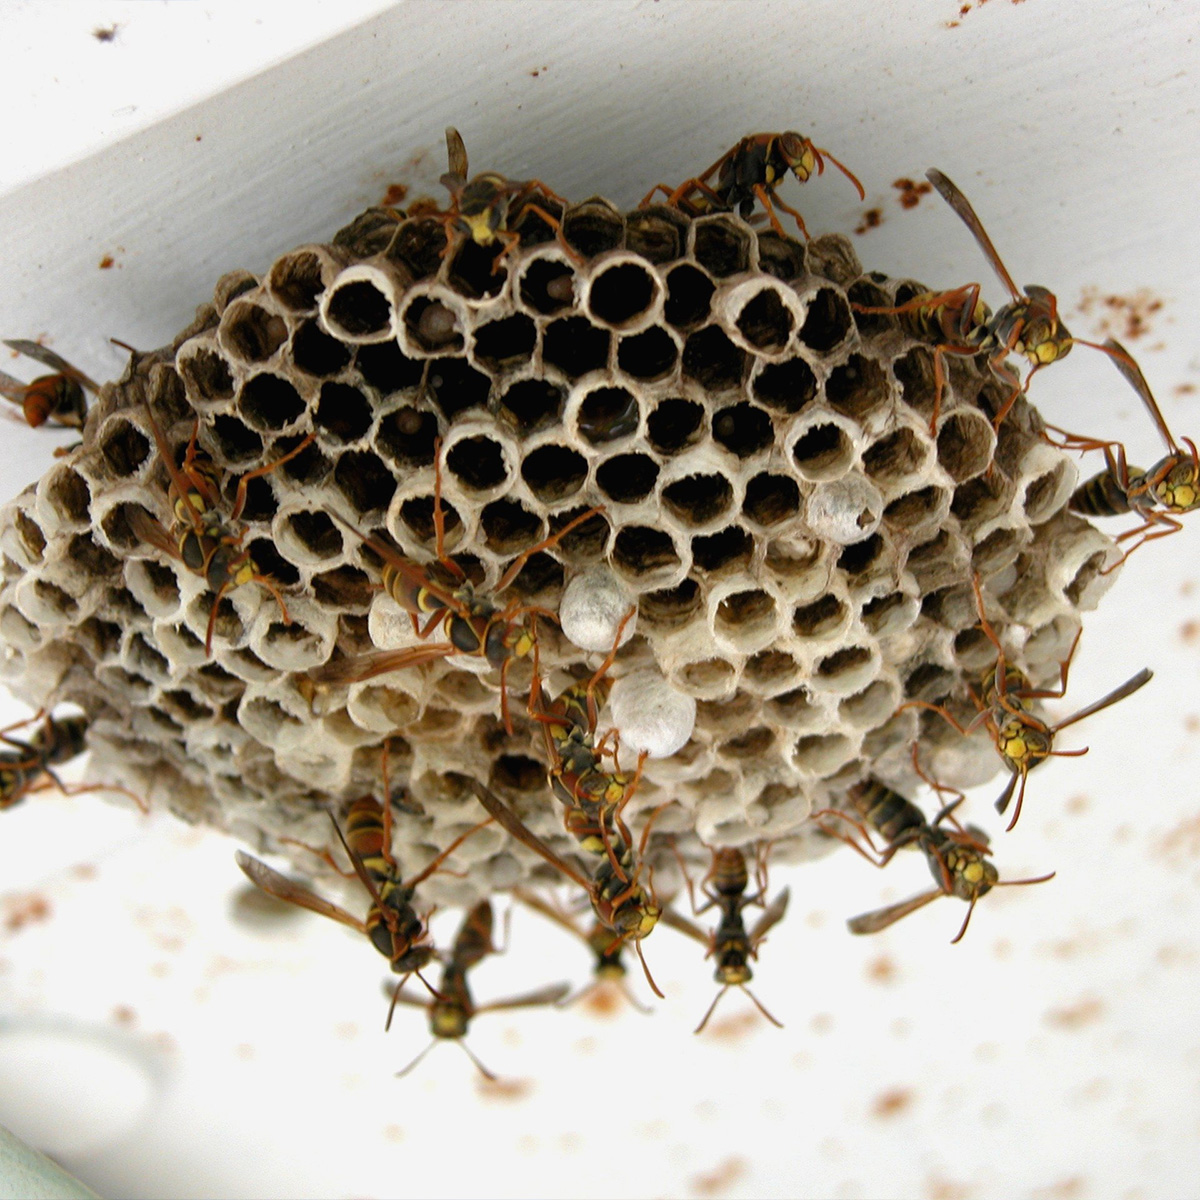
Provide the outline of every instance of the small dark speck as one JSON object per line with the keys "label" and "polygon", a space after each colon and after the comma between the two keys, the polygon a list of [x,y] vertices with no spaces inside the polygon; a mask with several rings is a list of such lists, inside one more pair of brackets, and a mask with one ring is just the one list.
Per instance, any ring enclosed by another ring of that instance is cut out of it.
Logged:
{"label": "small dark speck", "polygon": [[119,27],[118,22],[111,25],[98,27],[92,30],[92,36],[98,41],[105,43],[109,43],[115,40]]}
{"label": "small dark speck", "polygon": [[202,135],[197,134],[194,138],[194,142],[198,142],[202,141]]}
{"label": "small dark speck", "polygon": [[855,234],[861,236],[870,230],[878,227],[882,224],[883,218],[882,210],[878,208],[873,208],[865,211],[862,216],[860,223],[855,229]]}
{"label": "small dark speck", "polygon": [[112,268],[114,265],[115,259],[110,255],[107,254],[103,256],[98,265],[100,270],[106,270]]}

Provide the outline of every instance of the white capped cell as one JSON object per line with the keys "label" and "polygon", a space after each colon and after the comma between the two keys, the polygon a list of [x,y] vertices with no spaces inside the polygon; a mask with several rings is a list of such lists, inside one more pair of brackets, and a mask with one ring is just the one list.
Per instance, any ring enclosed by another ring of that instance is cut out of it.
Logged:
{"label": "white capped cell", "polygon": [[609,699],[613,720],[620,733],[622,747],[638,753],[645,750],[651,758],[668,757],[683,747],[691,736],[695,725],[697,706],[694,698],[677,690],[654,668],[646,668],[623,677],[614,683]]}
{"label": "white capped cell", "polygon": [[572,578],[565,590],[560,604],[559,619],[562,631],[573,644],[583,650],[610,652],[622,622],[629,618],[621,631],[620,644],[624,645],[636,630],[637,620],[636,606],[627,591],[606,567],[596,567],[584,571]]}

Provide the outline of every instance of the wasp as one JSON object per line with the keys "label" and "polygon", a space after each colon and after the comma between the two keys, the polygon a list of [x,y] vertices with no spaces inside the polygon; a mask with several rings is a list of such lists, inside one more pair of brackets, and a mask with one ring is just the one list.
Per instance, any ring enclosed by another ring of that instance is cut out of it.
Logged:
{"label": "wasp", "polygon": [[[0,731],[0,740],[13,749],[0,751],[0,811],[13,807],[33,793],[54,785],[67,796],[98,790],[118,791],[132,798],[144,814],[149,812],[146,802],[135,793],[125,788],[109,784],[95,785],[91,784],[67,785],[60,781],[52,768],[66,763],[85,752],[89,719],[82,715],[55,717],[41,711]],[[12,731],[39,721],[41,725],[26,741],[9,736]]]}
{"label": "wasp", "polygon": [[634,943],[648,981],[656,995],[663,997],[650,974],[641,949],[641,942],[655,927],[662,912],[651,891],[639,883],[640,863],[654,818],[654,813],[643,830],[637,851],[625,837],[610,831],[606,854],[600,858],[590,878],[560,856],[527,827],[503,801],[477,780],[463,776],[463,781],[498,824],[513,837],[531,849],[587,894],[597,918],[613,936],[613,945],[629,941]]}
{"label": "wasp", "polygon": [[1070,663],[1079,640],[1078,633],[1065,660],[1060,665],[1060,685],[1058,689],[1035,689],[1025,673],[1008,664],[1002,645],[986,616],[978,574],[972,580],[982,630],[997,649],[997,664],[984,673],[979,690],[969,689],[979,714],[965,727],[944,706],[921,700],[906,701],[897,711],[916,706],[938,713],[965,737],[981,724],[985,725],[1006,768],[1012,773],[994,807],[1003,815],[1016,792],[1017,800],[1008,830],[1016,826],[1021,812],[1028,772],[1050,757],[1077,757],[1087,753],[1087,749],[1065,751],[1052,748],[1056,733],[1116,703],[1142,688],[1153,676],[1147,667],[1096,701],[1053,725],[1032,713],[1031,702],[1042,699],[1062,699],[1065,695]]}
{"label": "wasp", "polygon": [[1183,528],[1176,517],[1200,507],[1200,455],[1194,442],[1187,438],[1182,439],[1188,450],[1184,451],[1173,437],[1140,368],[1120,343],[1109,338],[1104,345],[1113,351],[1113,361],[1144,404],[1167,447],[1168,454],[1147,471],[1128,465],[1123,444],[1083,438],[1056,429],[1066,437],[1062,447],[1081,450],[1102,449],[1107,468],[1079,486],[1068,501],[1070,510],[1090,516],[1117,516],[1134,511],[1144,523],[1117,536],[1118,543],[1142,535],[1117,561],[1104,569],[1106,574],[1122,564],[1132,552],[1147,541],[1166,536]]}
{"label": "wasp", "polygon": [[[458,837],[417,874],[405,880],[391,851],[391,809],[370,796],[353,801],[347,812],[345,833],[330,812],[330,821],[356,875],[372,900],[365,919],[356,917],[242,851],[237,851],[236,862],[252,883],[271,896],[328,917],[365,935],[376,949],[388,959],[393,972],[401,976],[396,994],[409,975],[415,974],[429,987],[420,972],[436,955],[429,940],[426,922],[413,907],[416,888],[435,871],[463,842],[491,822],[491,818],[477,824]],[[328,855],[319,852],[335,869],[344,874]]]}
{"label": "wasp", "polygon": [[0,371],[0,396],[21,407],[27,424],[35,428],[49,421],[65,427],[81,429],[87,416],[87,392],[96,393],[100,388],[93,380],[51,350],[33,341],[14,339],[3,341],[7,347],[53,369],[54,373],[37,377],[27,385]]}
{"label": "wasp", "polygon": [[[627,944],[619,939],[614,941],[612,932],[596,918],[588,930],[581,929],[569,915],[556,906],[524,888],[517,887],[512,890],[513,897],[556,924],[587,946],[594,956],[592,981],[563,1003],[572,1004],[594,995],[598,997],[607,989],[614,989],[620,992],[628,1003],[639,1012],[650,1013],[650,1009],[638,1001],[628,986],[627,969],[622,957]],[[608,1007],[598,1000],[598,1007]]]}
{"label": "wasp", "polygon": [[775,232],[786,237],[775,211],[776,206],[791,215],[805,238],[810,237],[800,213],[776,196],[777,189],[790,172],[803,185],[815,172],[822,175],[827,157],[854,185],[862,201],[866,194],[857,177],[827,150],[816,147],[810,139],[794,131],[779,133],[757,133],[744,137],[700,175],[686,180],[674,189],[659,183],[642,199],[640,207],[647,207],[659,191],[665,193],[667,204],[695,215],[712,210],[737,211],[744,220],[752,214],[756,202],[761,204]]}
{"label": "wasp", "polygon": [[[444,630],[449,640],[377,652],[330,663],[309,672],[307,678],[314,684],[323,686],[362,681],[386,673],[456,654],[481,657],[500,671],[502,715],[508,732],[513,732],[507,699],[507,675],[512,659],[525,657],[536,650],[535,618],[558,619],[550,610],[514,602],[502,608],[477,592],[459,565],[445,553],[445,516],[441,502],[440,442],[435,444],[435,485],[434,494],[435,562],[454,582],[449,587],[435,581],[427,567],[411,562],[378,536],[367,535],[337,518],[382,560],[381,589],[411,615],[415,634],[424,642],[439,628]],[[516,556],[495,587],[498,594],[507,588],[533,555],[557,545],[568,533],[603,510],[595,507],[574,518],[555,533]]]}
{"label": "wasp", "polygon": [[[962,798],[943,808],[930,824],[917,806],[873,777],[845,793],[852,813],[837,809],[821,810],[815,817],[835,817],[854,825],[870,847],[870,853],[851,837],[820,822],[824,831],[843,840],[874,865],[883,868],[899,850],[913,845],[924,854],[935,882],[935,888],[895,904],[856,916],[847,922],[853,934],[877,933],[941,896],[953,896],[968,902],[968,911],[952,944],[959,942],[965,934],[977,900],[995,887],[1025,885],[1049,881],[1055,873],[1028,879],[1000,881],[996,866],[990,861],[988,835],[974,827],[943,827]],[[875,830],[887,843],[882,851],[876,850],[867,826]]]}
{"label": "wasp", "polygon": [[570,985],[566,983],[553,984],[530,992],[481,1005],[475,1005],[468,983],[468,973],[489,955],[499,952],[493,944],[494,915],[490,901],[483,900],[468,911],[446,958],[437,989],[430,999],[400,990],[396,997],[399,1003],[427,1009],[433,1041],[395,1076],[402,1077],[411,1072],[440,1040],[455,1040],[487,1080],[495,1081],[497,1077],[485,1067],[464,1041],[471,1019],[483,1013],[557,1004],[570,992]]}
{"label": "wasp", "polygon": [[259,571],[243,541],[246,531],[233,529],[245,506],[249,481],[271,472],[301,453],[316,437],[310,433],[296,447],[270,463],[244,474],[239,480],[234,503],[227,518],[221,514],[220,474],[215,463],[197,448],[198,421],[194,427],[181,466],[177,465],[162,430],[148,405],[146,410],[158,450],[170,480],[168,498],[175,520],[170,534],[155,519],[137,507],[129,510],[130,523],[136,535],[184,564],[187,569],[202,577],[214,594],[205,636],[205,655],[211,655],[213,634],[220,600],[227,591],[254,581],[266,588],[278,603],[284,624],[291,624],[286,604],[274,581]]}
{"label": "wasp", "polygon": [[487,247],[500,242],[502,247],[493,265],[498,265],[503,258],[520,244],[520,236],[509,227],[509,218],[518,211],[534,213],[555,231],[560,243],[574,257],[579,258],[563,239],[560,220],[535,201],[536,197],[565,209],[566,201],[540,180],[513,181],[496,172],[484,172],[470,178],[466,149],[460,134],[451,126],[446,131],[449,170],[439,178],[451,195],[451,207],[439,216],[448,234],[453,230],[477,245]]}
{"label": "wasp", "polygon": [[[669,907],[663,913],[663,922],[706,945],[707,955],[715,960],[714,980],[721,986],[694,1033],[702,1032],[724,994],[732,987],[740,987],[769,1022],[782,1029],[782,1025],[746,986],[753,977],[751,963],[767,934],[785,915],[789,897],[788,889],[783,889],[770,904],[764,905],[766,890],[765,870],[760,858],[756,892],[748,896],[749,874],[744,853],[736,848],[713,849],[712,865],[700,885],[707,902],[693,911],[697,916],[716,906],[720,915],[717,927],[710,934]],[[751,905],[763,908],[763,914],[748,932],[742,912]]]}
{"label": "wasp", "polygon": [[[924,292],[896,307],[879,307],[851,304],[856,311],[899,315],[908,333],[934,343],[935,394],[930,434],[936,434],[944,382],[943,357],[948,354],[963,356],[988,355],[988,366],[997,379],[1012,389],[992,420],[997,430],[1032,378],[1042,368],[1066,356],[1074,344],[1086,345],[1118,358],[1116,350],[1072,336],[1059,317],[1056,296],[1043,286],[1033,285],[1018,290],[975,211],[959,188],[944,173],[932,168],[925,175],[967,227],[997,276],[1008,290],[1012,299],[994,312],[981,300],[981,284],[973,283],[943,292]],[[1024,383],[1007,361],[1013,353],[1027,358],[1032,367]]]}

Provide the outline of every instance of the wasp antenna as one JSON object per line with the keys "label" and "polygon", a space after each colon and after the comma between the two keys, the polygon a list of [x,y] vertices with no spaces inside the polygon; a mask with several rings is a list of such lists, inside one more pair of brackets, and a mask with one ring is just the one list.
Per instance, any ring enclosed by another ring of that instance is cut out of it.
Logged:
{"label": "wasp antenna", "polygon": [[643,968],[644,973],[653,993],[661,999],[665,999],[665,994],[661,992],[652,975],[645,959],[641,944],[641,940],[639,939],[634,942],[637,955]]}
{"label": "wasp antenna", "polygon": [[956,944],[961,941],[968,927],[977,899],[978,893],[972,895],[969,905],[967,913],[957,934],[952,940],[951,945]]}

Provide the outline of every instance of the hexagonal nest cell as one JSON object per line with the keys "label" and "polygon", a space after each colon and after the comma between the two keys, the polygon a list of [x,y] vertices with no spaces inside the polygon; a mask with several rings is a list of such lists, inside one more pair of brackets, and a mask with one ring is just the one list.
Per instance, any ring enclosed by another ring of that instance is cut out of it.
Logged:
{"label": "hexagonal nest cell", "polygon": [[[1042,437],[1039,416],[1020,398],[997,439],[979,398],[992,387],[986,359],[955,358],[932,437],[928,352],[890,318],[854,314],[851,297],[889,298],[896,285],[863,272],[845,238],[793,241],[728,215],[696,218],[654,207],[626,214],[593,200],[563,213],[560,239],[534,220],[506,254],[456,241],[430,217],[372,209],[324,245],[304,246],[280,258],[261,280],[236,272],[168,348],[133,355],[121,380],[104,386],[76,449],[4,510],[0,616],[10,685],[37,706],[70,701],[90,715],[94,769],[187,819],[218,825],[333,885],[332,873],[294,843],[329,844],[328,811],[379,788],[387,745],[397,859],[421,861],[483,815],[461,776],[489,785],[563,856],[577,853],[548,786],[545,723],[530,717],[531,655],[512,660],[503,707],[500,674],[449,622],[415,633],[458,588],[508,607],[536,633],[538,673],[550,697],[596,670],[606,646],[578,647],[554,620],[571,580],[598,569],[637,623],[610,666],[609,679],[647,671],[699,709],[690,737],[670,755],[648,758],[625,820],[664,803],[647,854],[669,882],[677,851],[703,869],[711,846],[771,842],[773,857],[797,860],[833,845],[808,818],[868,775],[911,784],[914,737],[926,770],[949,784],[980,782],[979,754],[935,716],[897,708],[907,699],[962,705],[995,651],[977,635],[971,570],[983,573],[991,621],[1019,667],[1038,681],[1057,671],[1054,654],[1026,659],[1021,648],[1069,639],[1110,581],[1111,541],[1065,509],[1076,472]],[[214,479],[205,519],[255,577],[215,593],[178,541],[159,437],[180,463],[193,432]],[[493,828],[463,843],[455,871],[424,884],[431,902],[464,903],[527,878],[556,881],[542,861]],[[402,559],[401,581],[439,589],[417,622],[384,589]],[[392,669],[367,669],[381,651],[392,652]]]}

